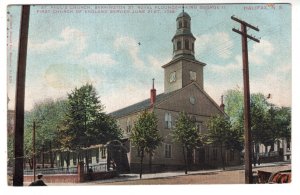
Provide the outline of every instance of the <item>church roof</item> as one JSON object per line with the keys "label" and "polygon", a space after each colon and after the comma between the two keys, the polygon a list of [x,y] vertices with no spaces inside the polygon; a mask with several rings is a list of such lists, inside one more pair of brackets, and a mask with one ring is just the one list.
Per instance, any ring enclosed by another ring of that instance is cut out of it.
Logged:
{"label": "church roof", "polygon": [[[150,98],[146,99],[137,103],[121,109],[110,113],[110,115],[114,117],[119,118],[141,111],[146,110],[144,109],[149,109],[151,106]],[[167,93],[162,93],[156,96],[156,100],[155,105],[159,105],[169,98],[170,98],[174,95],[175,95],[181,91],[184,90],[190,86],[195,85],[209,102],[211,102],[220,112],[225,114],[218,105],[204,90],[200,88],[198,84],[194,82],[193,82],[188,85],[184,87],[174,91]]]}
{"label": "church roof", "polygon": [[187,17],[185,18],[191,19],[191,18],[188,13],[184,12],[181,12],[177,17],[177,19],[183,17]]}
{"label": "church roof", "polygon": [[184,60],[190,61],[196,63],[198,63],[200,65],[205,66],[206,64],[195,59],[195,57],[191,55],[186,54],[184,55],[178,55],[178,57],[176,56],[169,62],[168,63],[163,65],[162,68],[164,68],[168,66],[173,64],[175,61]]}
{"label": "church roof", "polygon": [[[129,115],[129,114],[133,113],[146,109],[150,108],[151,105],[150,98],[147,99],[129,106],[115,111],[110,113],[111,116],[118,118]],[[169,93],[163,93],[159,94],[156,96],[156,100],[155,104],[156,104],[164,100],[179,90],[174,91]]]}

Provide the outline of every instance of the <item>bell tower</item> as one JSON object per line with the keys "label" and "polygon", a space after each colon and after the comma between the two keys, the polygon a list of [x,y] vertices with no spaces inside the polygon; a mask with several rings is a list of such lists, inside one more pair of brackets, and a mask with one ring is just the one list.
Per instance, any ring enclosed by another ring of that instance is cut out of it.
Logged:
{"label": "bell tower", "polygon": [[196,39],[195,38],[191,32],[191,17],[185,12],[184,11],[184,7],[182,13],[179,14],[176,20],[176,33],[174,36],[172,40],[173,44],[173,59],[175,59],[181,56],[183,56],[191,59],[195,59],[194,54],[194,43]]}
{"label": "bell tower", "polygon": [[180,89],[193,82],[197,83],[200,88],[203,89],[203,68],[206,64],[199,61],[195,59],[195,41],[196,39],[193,35],[191,31],[191,18],[188,13],[184,12],[184,6],[182,12],[177,16],[176,21],[176,32],[172,39],[173,47],[173,56],[172,60],[168,63],[162,66],[164,69],[164,92],[167,93]]}

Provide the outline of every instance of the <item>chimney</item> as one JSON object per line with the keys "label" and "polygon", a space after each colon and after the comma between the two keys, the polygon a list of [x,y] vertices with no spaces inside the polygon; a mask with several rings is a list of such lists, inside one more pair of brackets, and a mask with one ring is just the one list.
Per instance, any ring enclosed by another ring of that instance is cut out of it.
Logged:
{"label": "chimney", "polygon": [[153,79],[152,88],[150,91],[150,98],[151,106],[153,106],[156,100],[156,89],[154,87],[154,79],[153,77],[152,81]]}
{"label": "chimney", "polygon": [[221,97],[221,103],[220,107],[223,112],[225,112],[225,106],[223,102],[223,94]]}

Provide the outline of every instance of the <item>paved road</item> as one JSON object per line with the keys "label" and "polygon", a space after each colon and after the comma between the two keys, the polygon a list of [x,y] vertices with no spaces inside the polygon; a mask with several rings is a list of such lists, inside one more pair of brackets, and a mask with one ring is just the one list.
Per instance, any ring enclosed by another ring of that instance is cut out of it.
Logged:
{"label": "paved road", "polygon": [[[139,174],[120,174],[118,177],[110,179],[94,181],[77,184],[69,184],[63,183],[57,184],[49,183],[48,185],[60,186],[71,185],[113,185],[142,184],[231,184],[244,183],[244,166],[235,166],[233,167],[227,167],[225,171],[221,169],[208,170],[196,171],[192,171],[188,172],[188,175],[185,175],[183,171],[177,172],[169,172],[150,174],[143,174],[141,181],[139,178]],[[274,172],[282,170],[291,169],[291,164],[286,162],[279,162],[277,163],[268,163],[262,164],[253,168],[253,171],[260,170]]]}

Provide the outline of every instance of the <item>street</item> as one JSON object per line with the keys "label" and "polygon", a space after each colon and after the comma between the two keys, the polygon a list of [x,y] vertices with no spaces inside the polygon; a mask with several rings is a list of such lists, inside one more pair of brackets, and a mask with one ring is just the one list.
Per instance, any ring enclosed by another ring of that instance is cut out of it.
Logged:
{"label": "street", "polygon": [[[184,184],[245,184],[245,178],[243,166],[236,166],[232,167],[227,167],[225,171],[221,169],[208,170],[196,171],[191,171],[185,176],[184,171],[176,172],[170,172],[150,174],[143,174],[142,179],[139,179],[139,174],[120,174],[120,176],[112,179],[94,181],[77,184],[65,183],[55,184],[51,183],[47,183],[47,185],[52,186],[63,186],[78,185],[82,186],[99,185],[151,185]],[[287,162],[280,162],[276,163],[265,163],[253,168],[253,171],[261,170],[263,171],[274,172],[291,169],[291,164]]]}

